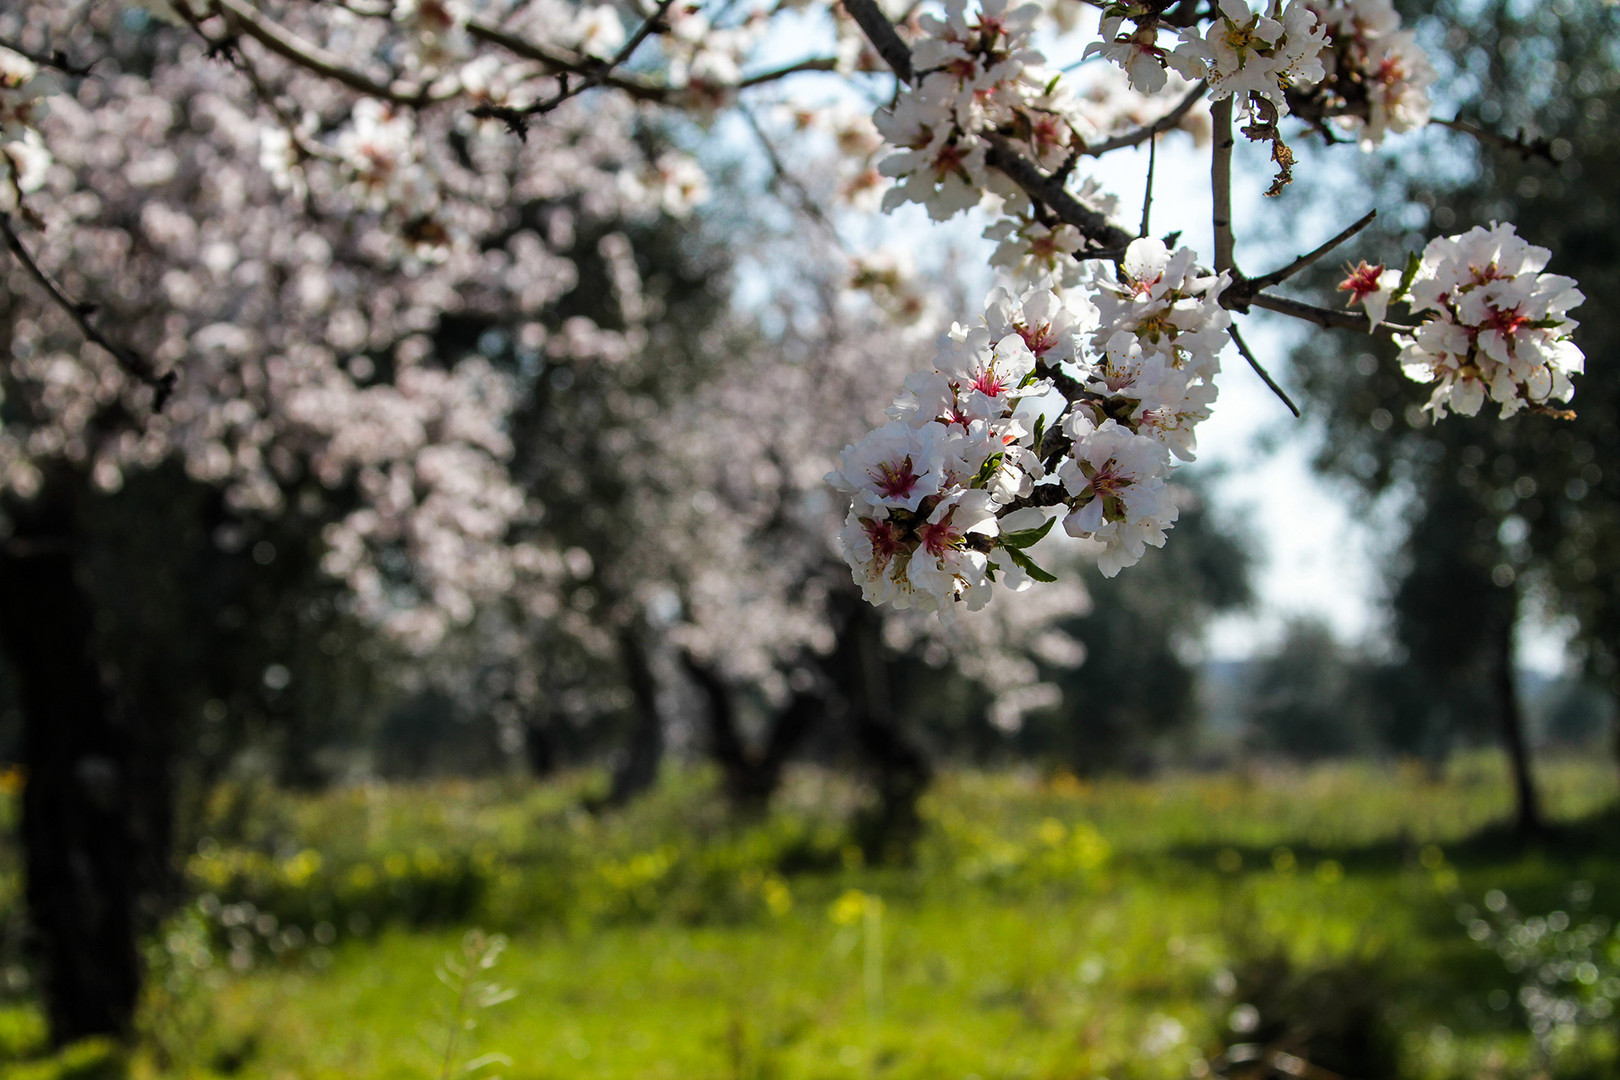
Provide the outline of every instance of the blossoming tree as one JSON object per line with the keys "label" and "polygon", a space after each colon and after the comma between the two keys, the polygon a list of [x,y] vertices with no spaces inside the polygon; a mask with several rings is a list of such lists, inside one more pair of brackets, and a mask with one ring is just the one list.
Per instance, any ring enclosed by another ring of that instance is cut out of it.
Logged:
{"label": "blossoming tree", "polygon": [[[699,161],[678,149],[735,115],[757,135],[783,198],[836,238],[841,210],[790,169],[773,139],[821,140],[836,149],[830,188],[853,205],[920,203],[936,221],[982,207],[1002,284],[940,337],[924,369],[896,383],[887,421],[811,471],[850,498],[838,548],[868,601],[952,617],[1052,582],[1033,554],[1059,519],[1112,576],[1164,543],[1178,513],[1166,485],[1174,462],[1192,458],[1228,340],[1258,371],[1233,318],[1257,307],[1339,330],[1398,334],[1404,371],[1432,386],[1431,411],[1557,412],[1582,364],[1567,313],[1581,294],[1507,224],[1434,240],[1398,272],[1362,263],[1344,283],[1360,312],[1310,304],[1276,291],[1298,271],[1350,239],[1361,222],[1276,271],[1249,276],[1236,266],[1231,187],[1235,130],[1270,149],[1276,195],[1291,179],[1293,129],[1372,147],[1429,123],[1432,70],[1387,0],[1129,0],[925,5],[891,12],[877,1],[610,4],[452,0],[152,0],[144,6],[36,1],[0,13],[0,235],[9,251],[0,471],[6,514],[4,637],[24,687],[33,778],[24,797],[31,888],[47,949],[57,1038],[123,1027],[137,982],[130,931],[143,851],[164,831],[127,811],[144,718],[122,710],[92,647],[94,619],[76,588],[69,535],[82,482],[113,489],[128,471],[175,460],[246,514],[330,501],[325,570],[350,588],[356,609],[419,651],[517,597],[520,628],[563,623],[571,558],[531,527],[544,501],[515,474],[509,425],[523,381],[484,354],[498,351],[525,366],[624,365],[645,354],[651,319],[622,240],[601,247],[621,320],[545,319],[578,282],[572,239],[581,220],[686,212],[710,192]],[[1209,131],[1214,248],[1206,256],[1126,223],[1089,163],[1177,130]],[[677,583],[689,660],[715,659],[750,611],[749,595],[714,588],[715,574],[748,564],[796,611],[828,590],[758,560],[759,520],[693,559],[690,532],[658,573]],[[705,469],[726,476],[764,452],[806,492],[802,439],[728,437],[732,427],[701,410],[664,417],[676,491]],[[734,412],[799,424],[784,395],[839,409],[813,356],[799,367],[745,369]],[[824,620],[784,628],[774,621],[729,660],[735,677],[784,678],[783,656],[830,648]],[[786,91],[814,78],[887,100],[868,117]],[[869,259],[854,277],[880,305],[920,313],[893,270]],[[447,325],[501,325],[511,345],[439,355]],[[814,513],[786,546],[825,554]],[[1060,69],[1044,57],[1079,29],[1089,38]],[[765,59],[788,39],[822,46],[785,64]],[[784,135],[759,115],[772,102],[793,117]],[[633,575],[618,599],[645,604],[648,598]],[[1385,322],[1399,303],[1412,323]]]}

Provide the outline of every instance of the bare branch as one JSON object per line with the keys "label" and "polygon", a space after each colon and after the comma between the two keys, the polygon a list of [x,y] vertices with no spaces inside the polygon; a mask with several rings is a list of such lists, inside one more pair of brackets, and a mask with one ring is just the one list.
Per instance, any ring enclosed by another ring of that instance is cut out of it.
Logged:
{"label": "bare branch", "polygon": [[1201,99],[1207,88],[1207,82],[1201,81],[1192,88],[1170,112],[1151,124],[1119,136],[1088,146],[1085,151],[1085,155],[1097,157],[1112,151],[1137,145],[1177,126],[1194,105]]}
{"label": "bare branch", "polygon": [[1487,130],[1457,117],[1452,119],[1431,118],[1431,123],[1467,134],[1483,143],[1518,153],[1523,160],[1538,158],[1555,165],[1565,156],[1555,152],[1553,140],[1542,137],[1530,138],[1522,128],[1514,137]]}
{"label": "bare branch", "polygon": [[877,5],[876,0],[843,0],[843,5],[885,62],[903,82],[910,83],[913,79],[913,74],[910,49],[900,37],[894,26]]}
{"label": "bare branch", "polygon": [[1228,328],[1230,336],[1241,354],[1266,385],[1285,405],[1296,419],[1301,417],[1301,412],[1287,394],[1275,381],[1258,361],[1241,336],[1234,321]]}
{"label": "bare branch", "polygon": [[161,412],[177,381],[177,374],[172,370],[159,376],[149,361],[134,351],[109,339],[89,319],[90,306],[74,302],[65,295],[31,256],[13,227],[9,215],[0,211],[0,230],[7,246],[28,274],[75,323],[86,338],[109,353],[126,373],[153,390],[153,413]]}
{"label": "bare branch", "polygon": [[[468,22],[467,29],[472,37],[504,49],[521,58],[541,64],[553,73],[564,72],[583,76],[602,69],[604,62],[599,59],[568,53],[528,40],[491,24],[474,19]],[[667,86],[618,72],[608,71],[601,74],[598,84],[624,92],[635,100],[657,102],[667,101],[671,92]]]}
{"label": "bare branch", "polygon": [[1144,202],[1139,233],[1139,237],[1145,237],[1149,234],[1150,226],[1150,215],[1153,195],[1156,160],[1156,151],[1157,139],[1149,139],[1149,159],[1145,185]]}
{"label": "bare branch", "polygon": [[1278,284],[1321,259],[1326,254],[1367,227],[1378,214],[1374,209],[1321,245],[1304,255],[1298,257],[1288,264],[1274,271],[1249,279],[1242,284],[1252,294]]}
{"label": "bare branch", "polygon": [[73,63],[61,49],[55,49],[48,53],[37,52],[25,48],[13,40],[0,36],[0,48],[4,48],[25,58],[38,66],[55,69],[71,77],[80,78],[90,75],[93,64],[81,65]]}
{"label": "bare branch", "polygon": [[1242,276],[1235,263],[1235,241],[1232,225],[1231,198],[1231,160],[1235,140],[1232,129],[1233,99],[1229,95],[1212,103],[1213,145],[1211,170],[1212,222],[1214,237],[1214,268],[1217,273],[1230,272],[1235,282],[1241,280]]}
{"label": "bare branch", "polygon": [[737,83],[737,89],[741,90],[776,81],[794,74],[806,72],[830,72],[836,70],[838,61],[833,57],[817,57],[803,60],[743,78]]}
{"label": "bare branch", "polygon": [[791,174],[752,110],[745,107],[738,109],[753,132],[772,166],[776,183],[793,190],[802,211],[827,233],[836,244],[847,253],[848,247],[829,218],[801,181]]}
{"label": "bare branch", "polygon": [[1386,331],[1394,333],[1409,332],[1414,328],[1400,324],[1380,323],[1375,329],[1367,315],[1344,310],[1329,309],[1269,293],[1260,292],[1247,301],[1250,305],[1283,314],[1327,328],[1346,329],[1367,333]]}
{"label": "bare branch", "polygon": [[1034,164],[1017,152],[1004,137],[986,133],[983,137],[990,145],[987,162],[1010,178],[1027,194],[1048,206],[1062,221],[1075,227],[1093,246],[1094,250],[1083,252],[1084,257],[1100,257],[1123,251],[1135,237],[1127,231],[1110,222],[1104,214],[1084,204],[1067,190],[1059,178],[1045,174]]}
{"label": "bare branch", "polygon": [[405,106],[420,107],[456,96],[460,88],[433,93],[429,86],[400,82],[385,84],[349,67],[338,57],[310,42],[305,41],[271,21],[262,18],[246,0],[211,0],[214,10],[224,17],[229,26],[252,38],[274,53],[305,69],[346,86],[363,94]]}

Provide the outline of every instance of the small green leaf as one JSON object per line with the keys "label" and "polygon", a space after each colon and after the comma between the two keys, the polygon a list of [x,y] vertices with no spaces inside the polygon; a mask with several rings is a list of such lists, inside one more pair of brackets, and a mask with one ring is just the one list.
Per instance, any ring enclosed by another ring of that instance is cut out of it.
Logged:
{"label": "small green leaf", "polygon": [[1421,256],[1416,252],[1411,252],[1409,256],[1399,284],[1391,298],[1391,302],[1398,302],[1405,299],[1413,283],[1421,265]]}
{"label": "small green leaf", "polygon": [[1037,414],[1033,429],[1033,445],[1037,453],[1042,443],[1046,422],[1046,418],[1044,412]]}
{"label": "small green leaf", "polygon": [[1046,87],[1045,92],[1046,96],[1051,96],[1054,92],[1059,84],[1062,74],[1054,75]]}
{"label": "small green leaf", "polygon": [[1033,580],[1038,582],[1047,583],[1056,582],[1057,578],[1034,563],[1031,558],[1016,548],[1005,548],[1006,555]]}
{"label": "small green leaf", "polygon": [[981,487],[989,482],[994,477],[1004,458],[1004,453],[997,453],[990,456],[981,467],[975,481],[975,486]]}
{"label": "small green leaf", "polygon": [[1018,549],[1027,548],[1042,539],[1051,529],[1058,518],[1054,517],[1047,520],[1038,528],[1014,532],[1001,535],[1000,539],[1002,547]]}

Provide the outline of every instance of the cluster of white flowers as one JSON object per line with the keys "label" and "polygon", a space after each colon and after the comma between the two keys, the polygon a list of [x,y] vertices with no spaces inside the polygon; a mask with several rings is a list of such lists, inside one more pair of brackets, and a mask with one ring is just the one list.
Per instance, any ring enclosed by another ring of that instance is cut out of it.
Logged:
{"label": "cluster of white flowers", "polygon": [[1016,131],[1018,143],[1037,161],[1052,166],[1067,153],[1074,135],[1064,115],[1055,79],[1040,68],[1045,58],[1029,44],[1039,8],[1028,4],[1008,12],[1006,0],[986,0],[976,17],[969,19],[965,0],[947,0],[944,19],[927,14],[920,19],[922,35],[913,47],[914,84],[906,88],[892,107],[878,110],[873,119],[886,141],[900,149],[880,163],[880,172],[899,181],[883,198],[885,211],[908,201],[923,204],[936,221],[978,205],[994,176],[986,165],[987,146],[978,135],[987,130]]}
{"label": "cluster of white flowers", "polygon": [[1164,483],[1172,457],[1192,461],[1196,451],[1195,425],[1207,417],[1217,392],[1213,382],[1231,318],[1219,302],[1228,278],[1199,273],[1192,249],[1182,248],[1172,254],[1161,241],[1140,238],[1128,247],[1118,275],[1103,270],[1094,296],[1099,319],[1090,339],[1095,357],[1083,373],[1088,396],[1076,403],[1063,428],[1073,441],[1073,455],[1057,471],[1071,497],[1065,531],[1104,543],[1098,565],[1108,577],[1141,559],[1146,545],[1161,546],[1177,512]]}
{"label": "cluster of white flowers", "polygon": [[1176,54],[1202,62],[1212,99],[1233,95],[1245,103],[1252,95],[1271,100],[1280,115],[1288,113],[1285,91],[1294,83],[1315,83],[1325,76],[1321,56],[1326,40],[1324,29],[1305,0],[1273,1],[1267,14],[1252,11],[1245,0],[1220,0],[1218,13],[1202,35],[1193,29],[1185,30]]}
{"label": "cluster of white flowers", "polygon": [[1327,105],[1346,129],[1359,134],[1364,147],[1379,144],[1387,132],[1402,133],[1427,125],[1430,109],[1428,89],[1436,74],[1412,31],[1400,30],[1400,18],[1390,0],[1306,0],[1328,34],[1329,47],[1322,54],[1325,77],[1322,90],[1330,96]]}
{"label": "cluster of white flowers", "polygon": [[[1119,65],[1128,75],[1130,88],[1148,94],[1163,90],[1167,79],[1166,68],[1173,68],[1186,79],[1197,80],[1204,75],[1204,65],[1197,54],[1183,45],[1172,50],[1159,44],[1163,29],[1160,18],[1165,5],[1137,0],[1119,0],[1108,6],[1100,27],[1100,39],[1088,46],[1084,56],[1099,55]],[[1133,25],[1131,30],[1124,28],[1127,21]]]}
{"label": "cluster of white flowers", "polygon": [[1464,234],[1432,240],[1403,274],[1362,263],[1341,286],[1379,322],[1389,303],[1405,300],[1414,316],[1426,316],[1413,333],[1395,335],[1404,372],[1415,381],[1436,384],[1427,408],[1439,419],[1449,410],[1475,416],[1487,398],[1499,403],[1503,417],[1553,399],[1567,402],[1574,395],[1570,376],[1582,372],[1585,357],[1570,337],[1577,324],[1567,313],[1585,299],[1572,278],[1541,272],[1550,258],[1549,250],[1526,243],[1508,223],[1476,228]]}
{"label": "cluster of white flowers", "polygon": [[[1159,241],[1143,238],[1129,245],[1119,275],[1104,270],[1094,279],[1090,296],[1040,283],[1017,297],[1002,288],[991,292],[983,318],[973,328],[957,324],[941,339],[932,369],[912,375],[889,414],[893,420],[846,449],[828,479],[854,502],[840,540],[845,556],[870,602],[948,611],[947,601],[962,600],[971,611],[986,603],[999,573],[1015,591],[1048,577],[1022,552],[1051,526],[1039,507],[1063,504],[1067,533],[1099,542],[1098,565],[1108,577],[1141,559],[1147,545],[1161,546],[1178,513],[1165,482],[1174,458],[1193,459],[1195,425],[1208,415],[1229,317],[1218,301],[1227,279],[1199,273],[1189,248],[1172,253]],[[1057,433],[1042,436],[1054,383],[1062,385],[1068,408]]]}
{"label": "cluster of white flowers", "polygon": [[841,542],[843,552],[870,603],[948,612],[956,599],[975,611],[990,600],[992,580],[1020,592],[1039,571],[1019,550],[1050,526],[1038,507],[1014,505],[1028,498],[1046,473],[1037,451],[1038,410],[1017,411],[1020,402],[1046,395],[1052,383],[1039,375],[1076,358],[1080,334],[1095,324],[1095,313],[1083,299],[1065,300],[1046,288],[1036,288],[1017,298],[1000,288],[990,295],[983,320],[972,328],[957,324],[941,338],[932,369],[913,374],[890,412],[892,420],[845,449],[828,481],[853,499]]}
{"label": "cluster of white flowers", "polygon": [[40,137],[37,125],[49,109],[45,97],[60,91],[57,82],[49,73],[42,73],[33,61],[7,48],[0,47],[0,209],[15,209],[20,203],[23,195],[39,188],[52,161]]}

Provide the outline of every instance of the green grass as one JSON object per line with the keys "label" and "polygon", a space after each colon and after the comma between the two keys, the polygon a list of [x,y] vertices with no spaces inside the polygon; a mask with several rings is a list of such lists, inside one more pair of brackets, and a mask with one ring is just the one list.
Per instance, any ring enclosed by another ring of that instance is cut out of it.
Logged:
{"label": "green grass", "polygon": [[[558,785],[445,784],[297,797],[270,792],[222,792],[192,879],[213,894],[153,948],[158,970],[133,1073],[312,1080],[437,1077],[452,995],[434,973],[473,923],[512,935],[493,976],[517,996],[478,1015],[476,1041],[461,1057],[499,1050],[512,1064],[489,1069],[513,1080],[943,1078],[1193,1077],[1237,1035],[1226,1024],[1238,1004],[1260,1007],[1259,1039],[1274,1025],[1290,1026],[1313,1054],[1419,1078],[1531,1075],[1530,1040],[1514,1011],[1489,1006],[1490,991],[1517,989],[1501,962],[1467,938],[1455,909],[1499,887],[1526,913],[1555,909],[1573,879],[1593,882],[1596,910],[1620,915],[1615,764],[1601,759],[1546,762],[1540,775],[1554,836],[1526,850],[1500,825],[1511,813],[1508,779],[1494,754],[1462,758],[1439,780],[1417,769],[1365,764],[1089,784],[1028,773],[955,773],[942,778],[925,802],[926,832],[910,868],[863,868],[842,827],[860,793],[819,773],[798,776],[769,821],[734,824],[700,777],[678,778],[638,808],[598,819],[578,810],[581,780]],[[1615,1076],[1613,1024],[1557,1059],[1560,1076]],[[40,1026],[26,1005],[0,1008],[0,1053],[37,1047]],[[275,928],[222,926],[222,913],[247,902]],[[27,1067],[42,1078],[70,1075],[40,1059]]]}

